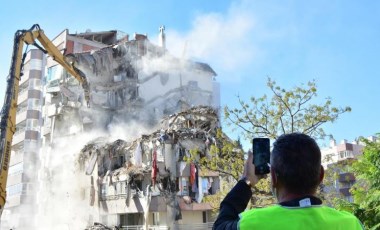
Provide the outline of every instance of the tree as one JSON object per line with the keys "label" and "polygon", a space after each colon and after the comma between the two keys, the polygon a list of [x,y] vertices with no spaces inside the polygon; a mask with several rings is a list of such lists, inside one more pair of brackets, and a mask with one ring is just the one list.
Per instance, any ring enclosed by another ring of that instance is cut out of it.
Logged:
{"label": "tree", "polygon": [[341,108],[332,106],[332,102],[329,97],[320,105],[310,103],[317,95],[317,87],[315,81],[310,81],[305,85],[297,86],[289,90],[282,88],[276,84],[276,82],[268,78],[267,85],[273,95],[270,99],[265,95],[261,97],[251,97],[250,103],[247,103],[238,96],[239,108],[231,108],[225,105],[224,114],[228,125],[232,125],[242,130],[245,137],[249,139],[253,137],[267,137],[275,139],[282,134],[297,132],[305,133],[315,138],[325,138],[325,132],[321,126],[326,123],[336,121],[341,114],[351,111],[350,107]]}
{"label": "tree", "polygon": [[[317,96],[317,87],[314,81],[310,81],[306,85],[297,86],[290,90],[286,90],[277,85],[269,77],[267,84],[272,94],[270,101],[266,95],[257,98],[252,97],[249,104],[245,102],[238,96],[239,108],[224,107],[224,112],[225,118],[228,124],[240,129],[245,138],[250,139],[253,137],[267,137],[275,139],[282,134],[297,132],[305,133],[315,138],[320,138],[326,136],[321,126],[327,122],[332,122],[338,119],[339,115],[351,111],[350,107],[341,108],[332,106],[331,99],[327,98],[321,105],[311,103],[313,99]],[[191,155],[187,162],[195,162],[200,166],[202,170],[206,169],[217,171],[223,175],[238,180],[242,172],[244,161],[244,153],[239,146],[239,142],[233,142],[219,131],[216,138],[218,144],[210,146],[209,153],[211,157],[198,157],[200,153],[196,150],[191,151]],[[269,177],[265,180],[261,180],[255,188],[252,206],[263,206],[274,203],[274,199],[271,195]],[[220,200],[224,197],[227,191],[221,191],[221,193],[209,198],[215,205],[215,207],[219,207]]]}
{"label": "tree", "polygon": [[[220,191],[216,194],[205,197],[205,201],[210,204],[215,212],[217,212],[221,201],[240,178],[244,165],[244,153],[239,138],[237,141],[233,141],[224,134],[221,129],[218,129],[216,135],[216,144],[210,145],[209,149],[207,154],[202,156],[201,151],[194,149],[190,150],[190,156],[184,159],[189,163],[195,163],[200,167],[203,172],[210,171],[218,172],[223,178],[223,182]],[[252,205],[257,206],[262,206],[272,204],[274,200],[271,194],[269,187],[267,186],[268,182],[260,181],[254,188],[256,196],[252,198]]]}
{"label": "tree", "polygon": [[[281,87],[268,77],[267,84],[271,94],[269,99],[267,95],[260,97],[251,97],[249,104],[238,96],[238,108],[231,108],[225,105],[224,114],[228,125],[233,126],[234,129],[240,129],[244,137],[250,140],[254,137],[267,137],[274,139],[283,134],[298,132],[307,134],[317,139],[324,138],[326,135],[322,127],[326,122],[333,122],[337,120],[341,114],[352,111],[350,107],[336,107],[332,105],[332,100],[328,97],[319,104],[312,102],[317,96],[317,87],[315,81],[309,81],[306,85],[302,84],[294,87],[288,90]],[[265,180],[262,180],[254,194],[255,205],[266,205],[274,202],[273,198],[270,194],[269,177]]]}
{"label": "tree", "polygon": [[[352,164],[352,169],[357,180],[355,184],[350,191],[353,195],[354,199],[354,203],[349,203],[341,200],[338,204],[338,208],[349,211],[356,215],[367,229],[380,229],[380,141],[371,141],[364,139],[361,140],[366,144],[363,153],[360,159]],[[380,134],[378,134],[378,138],[380,138]]]}
{"label": "tree", "polygon": [[216,144],[210,145],[209,150],[207,155],[201,157],[200,151],[197,149],[190,150],[190,157],[184,159],[189,163],[194,162],[200,166],[203,171],[209,170],[217,172],[223,175],[231,177],[233,180],[238,181],[242,171],[244,163],[244,154],[243,150],[239,146],[239,142],[231,140],[223,133],[221,129],[218,129],[216,135]]}

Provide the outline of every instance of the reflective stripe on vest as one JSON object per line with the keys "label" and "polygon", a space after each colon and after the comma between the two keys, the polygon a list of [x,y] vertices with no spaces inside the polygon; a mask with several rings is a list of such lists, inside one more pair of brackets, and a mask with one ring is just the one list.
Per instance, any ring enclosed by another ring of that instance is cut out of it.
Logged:
{"label": "reflective stripe on vest", "polygon": [[326,206],[313,206],[301,208],[299,207],[284,207],[279,205],[276,205],[265,208],[259,208],[246,211],[240,214],[240,220],[237,227],[242,230],[255,229],[263,230],[270,229],[277,229],[288,230],[303,229],[344,230],[359,230],[363,229],[358,219],[350,213],[343,211],[339,211]]}

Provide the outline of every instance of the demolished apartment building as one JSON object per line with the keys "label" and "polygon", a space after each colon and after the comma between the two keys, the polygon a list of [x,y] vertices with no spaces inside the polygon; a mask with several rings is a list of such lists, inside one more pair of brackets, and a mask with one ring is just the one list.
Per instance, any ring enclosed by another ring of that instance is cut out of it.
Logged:
{"label": "demolished apartment building", "polygon": [[[49,193],[46,188],[50,185],[56,171],[65,170],[63,166],[55,169],[51,162],[57,151],[56,143],[63,139],[67,139],[81,133],[99,129],[107,129],[110,124],[126,123],[132,120],[136,120],[143,125],[154,127],[162,117],[199,105],[207,105],[219,110],[219,83],[215,80],[216,74],[209,65],[173,57],[165,48],[165,36],[163,27],[161,27],[159,37],[160,45],[155,45],[150,42],[147,35],[137,34],[130,36],[115,30],[98,32],[70,33],[66,28],[51,41],[64,53],[70,56],[78,68],[86,74],[91,88],[90,108],[84,101],[83,90],[79,83],[51,58],[36,50],[31,50],[31,61],[25,65],[24,72],[34,77],[37,69],[41,80],[34,84],[28,82],[25,76],[20,84],[28,83],[30,90],[37,85],[40,92],[32,97],[30,93],[20,92],[19,103],[28,110],[32,110],[38,115],[25,119],[25,108],[17,112],[17,131],[12,146],[13,150],[10,165],[10,171],[15,173],[11,175],[8,181],[8,200],[5,207],[7,215],[3,215],[1,229],[24,226],[33,229],[35,222],[31,218],[36,212],[45,217],[48,212],[45,207]],[[33,139],[26,135],[33,131]],[[41,229],[41,225],[34,228]]]}
{"label": "demolished apartment building", "polygon": [[79,155],[78,162],[82,171],[89,175],[88,183],[85,189],[86,198],[90,201],[91,206],[99,210],[100,221],[104,224],[126,227],[132,225],[161,226],[161,228],[180,229],[191,225],[205,229],[209,228],[207,222],[211,222],[211,206],[203,201],[203,197],[215,193],[219,190],[219,173],[209,171],[205,172],[199,169],[196,162],[186,163],[185,158],[190,156],[190,150],[196,150],[204,157],[209,156],[208,152],[211,145],[215,144],[215,137],[219,122],[215,110],[209,107],[195,107],[185,111],[171,115],[162,120],[160,129],[148,135],[144,135],[130,142],[119,140],[109,143],[102,139],[95,140],[84,147]]}
{"label": "demolished apartment building", "polygon": [[[33,229],[35,224],[41,220],[46,220],[50,211],[46,208],[46,204],[51,203],[51,199],[45,199],[52,191],[49,187],[56,178],[56,174],[68,169],[64,166],[56,167],[52,165],[53,158],[59,158],[57,143],[63,140],[69,140],[79,133],[88,132],[100,129],[105,130],[112,124],[118,124],[136,121],[143,126],[154,127],[162,117],[200,105],[210,106],[218,110],[220,105],[219,96],[219,84],[215,81],[216,74],[209,65],[173,57],[165,48],[165,32],[161,28],[159,37],[161,42],[159,46],[152,44],[146,35],[134,34],[132,39],[127,35],[114,31],[74,33],[65,30],[53,39],[53,43],[74,62],[78,69],[84,72],[90,84],[91,95],[89,108],[84,101],[83,90],[79,83],[49,56],[42,58],[41,67],[41,80],[41,92],[37,98],[26,98],[24,103],[33,103],[33,109],[38,111],[38,116],[34,116],[26,126],[33,129],[34,135],[33,143],[35,147],[32,151],[23,149],[24,143],[21,134],[17,145],[19,150],[12,155],[10,169],[18,170],[15,179],[11,178],[8,181],[9,186],[17,186],[17,191],[12,191],[6,206],[8,223],[15,227],[25,226]],[[118,217],[120,223],[134,223],[128,215],[128,210],[124,210],[124,216]],[[157,213],[161,208],[158,198],[153,198],[151,206],[157,202]],[[158,223],[158,214],[154,214],[154,219],[153,223]],[[33,221],[31,216],[38,214],[38,221]],[[207,220],[207,212],[202,214],[203,220]],[[161,167],[160,157],[158,153],[158,166]],[[186,179],[182,179],[181,184],[187,183]],[[19,112],[17,120],[23,114]],[[19,131],[24,127],[17,127]],[[41,229],[40,225],[34,229]],[[24,168],[19,171],[19,166]],[[4,223],[2,227],[7,227]]]}

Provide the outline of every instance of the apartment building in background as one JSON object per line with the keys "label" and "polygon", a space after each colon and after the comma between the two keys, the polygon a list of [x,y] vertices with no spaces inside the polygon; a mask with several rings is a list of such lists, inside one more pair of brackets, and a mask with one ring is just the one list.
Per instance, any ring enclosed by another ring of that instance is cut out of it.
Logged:
{"label": "apartment building in background", "polygon": [[[211,106],[218,110],[220,106],[219,84],[216,80],[216,74],[208,64],[175,58],[169,54],[165,47],[165,38],[164,31],[161,27],[159,38],[160,43],[158,46],[151,43],[146,35],[135,33],[131,40],[129,35],[116,30],[99,32],[87,31],[83,33],[72,34],[66,29],[56,36],[52,41],[64,55],[69,55],[79,62],[78,66],[92,82],[91,108],[87,108],[81,85],[50,57],[37,49],[28,50],[21,80],[16,119],[17,129],[12,141],[12,152],[7,185],[8,196],[2,220],[2,227],[29,226],[33,228],[34,223],[30,218],[31,213],[37,212],[43,198],[38,195],[46,187],[45,174],[54,174],[54,169],[49,168],[49,161],[54,150],[54,141],[62,138],[66,138],[79,132],[89,131],[98,126],[106,126],[111,118],[117,120],[140,119],[140,122],[154,123],[163,117],[192,107],[202,105]],[[189,220],[201,223],[207,219],[204,212],[199,219]],[[116,111],[109,116],[104,110]],[[128,224],[128,219],[122,219],[123,224]],[[209,211],[209,206],[200,206],[207,207],[204,211]],[[6,226],[11,219],[12,225]],[[151,217],[157,221],[158,217]]]}
{"label": "apartment building in background", "polygon": [[[349,191],[356,181],[354,174],[349,170],[349,166],[359,157],[363,154],[364,143],[357,141],[348,142],[347,140],[343,140],[337,144],[335,139],[331,138],[329,147],[321,149],[322,159],[322,164],[327,171],[331,172],[327,175],[335,175],[335,178],[327,178],[332,183],[325,188],[326,192],[335,193],[339,197],[343,198],[350,202],[353,202],[353,198],[351,193]],[[377,137],[371,136],[366,139],[371,141],[375,141]]]}

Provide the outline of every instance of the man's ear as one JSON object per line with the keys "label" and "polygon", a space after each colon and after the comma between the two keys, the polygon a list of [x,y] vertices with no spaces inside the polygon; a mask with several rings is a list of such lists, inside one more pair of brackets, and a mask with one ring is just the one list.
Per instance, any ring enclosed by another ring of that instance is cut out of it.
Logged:
{"label": "man's ear", "polygon": [[320,182],[321,184],[324,178],[324,168],[321,164],[320,175],[320,179],[319,177],[320,180]]}
{"label": "man's ear", "polygon": [[272,186],[273,185],[277,185],[277,179],[278,181],[277,176],[275,171],[272,167],[270,171],[271,177]]}

